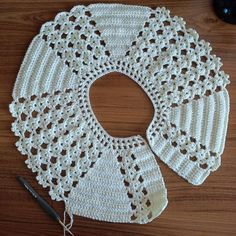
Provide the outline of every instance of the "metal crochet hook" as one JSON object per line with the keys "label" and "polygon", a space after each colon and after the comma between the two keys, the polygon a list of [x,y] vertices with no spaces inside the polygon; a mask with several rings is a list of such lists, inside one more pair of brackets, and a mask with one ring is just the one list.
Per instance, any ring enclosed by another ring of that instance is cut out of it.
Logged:
{"label": "metal crochet hook", "polygon": [[22,185],[22,186],[26,188],[37,201],[42,208],[55,220],[71,235],[74,236],[74,235],[64,224],[61,220],[59,214],[43,199],[32,187],[23,177],[19,176],[17,178]]}

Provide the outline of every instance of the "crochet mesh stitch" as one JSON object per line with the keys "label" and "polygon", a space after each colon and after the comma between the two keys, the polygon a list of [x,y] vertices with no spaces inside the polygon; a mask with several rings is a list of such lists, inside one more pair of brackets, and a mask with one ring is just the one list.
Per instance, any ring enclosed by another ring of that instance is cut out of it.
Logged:
{"label": "crochet mesh stitch", "polygon": [[[28,167],[37,173],[37,180],[44,187],[50,187],[49,195],[56,200],[63,200],[69,213],[106,221],[146,223],[158,216],[167,205],[167,194],[161,173],[152,151],[173,170],[194,185],[200,185],[211,172],[220,166],[220,156],[223,152],[227,127],[229,108],[229,97],[225,86],[229,83],[228,76],[220,68],[222,64],[219,58],[211,54],[210,44],[199,38],[195,30],[186,28],[183,19],[177,16],[171,17],[168,10],[164,8],[153,9],[141,6],[117,4],[92,4],[88,6],[77,5],[69,12],[60,12],[53,21],[45,23],[41,28],[40,33],[34,37],[28,49],[17,77],[13,92],[13,101],[10,105],[10,110],[15,120],[11,128],[19,138],[16,144],[20,152],[28,157],[26,161]],[[125,74],[142,87],[151,100],[154,108],[154,117],[146,132],[149,146],[140,135],[125,138],[111,137],[98,122],[92,110],[89,99],[89,88],[96,79],[111,72],[119,72]]]}

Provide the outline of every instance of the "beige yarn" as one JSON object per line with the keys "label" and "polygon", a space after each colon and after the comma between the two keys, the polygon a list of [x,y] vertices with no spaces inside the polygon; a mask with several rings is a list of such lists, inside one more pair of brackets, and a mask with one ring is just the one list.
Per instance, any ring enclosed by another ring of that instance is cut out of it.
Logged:
{"label": "beige yarn", "polygon": [[[77,5],[69,12],[58,13],[54,21],[45,23],[32,41],[26,54],[17,77],[13,93],[13,101],[10,105],[10,110],[15,119],[11,129],[19,138],[16,144],[20,152],[28,157],[26,163],[37,175],[38,182],[45,187],[50,187],[49,196],[58,201],[63,200],[70,215],[74,214],[105,221],[147,223],[159,215],[167,205],[167,194],[161,173],[152,151],[173,170],[194,185],[200,185],[211,172],[220,166],[220,156],[223,152],[227,127],[229,108],[229,97],[225,86],[229,83],[228,77],[220,68],[222,64],[219,58],[211,54],[210,44],[200,39],[198,35],[193,29],[187,29],[182,18],[176,16],[171,17],[168,10],[164,8],[153,9],[141,6],[114,4],[93,4],[88,6]],[[148,143],[139,135],[126,138],[111,137],[98,122],[92,110],[89,99],[89,90],[92,83],[103,75],[114,71],[122,73],[128,76],[142,87],[151,100],[154,108],[154,117],[146,132]]]}

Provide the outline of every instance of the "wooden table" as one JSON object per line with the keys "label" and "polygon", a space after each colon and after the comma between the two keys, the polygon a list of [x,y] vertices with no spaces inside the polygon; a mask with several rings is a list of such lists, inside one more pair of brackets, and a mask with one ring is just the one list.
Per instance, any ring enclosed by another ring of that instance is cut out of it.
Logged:
{"label": "wooden table", "polygon": [[[194,187],[179,177],[164,164],[158,160],[165,180],[168,191],[169,205],[160,217],[147,225],[118,224],[99,222],[80,217],[75,217],[73,232],[80,236],[93,235],[111,236],[146,235],[159,235],[163,236],[170,235],[190,236],[199,235],[215,236],[236,235],[236,121],[236,68],[235,64],[236,58],[236,25],[225,24],[215,16],[210,1],[202,0],[195,1],[173,0],[160,1],[148,0],[144,1],[120,1],[121,3],[138,4],[143,4],[154,7],[158,5],[165,6],[171,10],[172,14],[182,16],[190,27],[196,28],[201,37],[212,43],[214,53],[221,57],[224,64],[224,70],[231,75],[231,84],[228,88],[231,96],[231,109],[227,139],[225,151],[223,155],[221,168],[210,176],[202,186]],[[62,229],[46,215],[32,198],[19,184],[16,180],[16,175],[24,175],[40,193],[62,214],[64,208],[63,203],[50,200],[47,191],[37,184],[34,176],[24,163],[25,157],[21,156],[14,145],[16,139],[10,129],[13,120],[8,110],[8,104],[12,101],[11,94],[16,76],[26,50],[33,37],[38,31],[42,23],[53,19],[56,13],[69,10],[79,2],[88,5],[92,1],[24,0],[1,0],[0,5],[0,236],[7,236],[62,235]],[[152,118],[152,104],[142,90],[133,82],[122,75],[114,73],[96,82],[91,89],[91,99],[94,111],[106,130],[113,136],[129,136],[138,133],[145,137],[145,131]]]}

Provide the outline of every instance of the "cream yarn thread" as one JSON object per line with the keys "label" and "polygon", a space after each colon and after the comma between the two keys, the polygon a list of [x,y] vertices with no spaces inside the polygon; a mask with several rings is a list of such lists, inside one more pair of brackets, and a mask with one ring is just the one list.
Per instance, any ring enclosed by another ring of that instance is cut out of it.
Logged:
{"label": "cream yarn thread", "polygon": [[[33,172],[37,172],[37,180],[44,187],[49,187],[52,199],[65,201],[66,207],[71,213],[95,219],[116,222],[126,222],[147,223],[159,215],[167,205],[166,189],[158,166],[152,151],[173,170],[192,184],[200,185],[212,171],[216,170],[220,164],[220,156],[223,152],[226,134],[229,109],[229,96],[225,87],[229,83],[228,76],[220,69],[222,65],[219,58],[211,54],[210,44],[200,39],[198,35],[193,29],[187,29],[182,18],[176,16],[171,17],[168,10],[164,8],[151,9],[147,7],[117,4],[93,4],[88,6],[76,6],[69,12],[59,13],[52,22],[45,23],[38,34],[33,40],[25,56],[13,90],[13,101],[10,106],[10,111],[16,119],[12,126],[15,135],[19,136],[19,140],[16,144],[21,153],[28,156],[26,163]],[[154,117],[146,132],[149,146],[140,135],[125,138],[115,138],[110,136],[97,121],[90,104],[88,94],[90,86],[95,80],[108,73],[116,71],[128,76],[141,86],[150,98],[154,108]]]}
{"label": "cream yarn thread", "polygon": [[64,223],[65,227],[63,227],[63,236],[66,236],[67,230],[66,232],[66,227],[69,231],[72,227],[73,225],[73,215],[69,215],[70,217],[70,221],[67,225],[66,222],[66,215],[67,213],[65,209],[63,215],[64,215],[63,218],[63,225]]}

